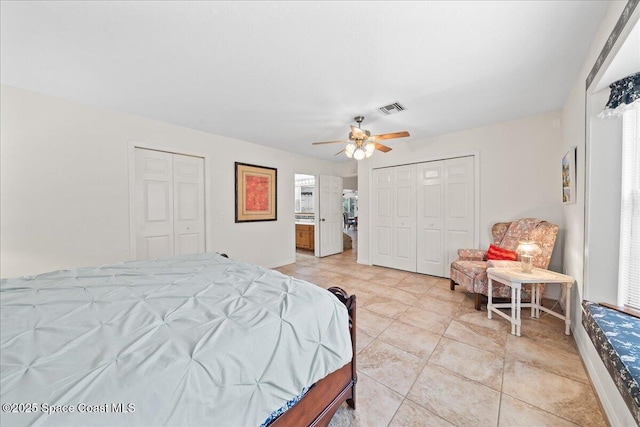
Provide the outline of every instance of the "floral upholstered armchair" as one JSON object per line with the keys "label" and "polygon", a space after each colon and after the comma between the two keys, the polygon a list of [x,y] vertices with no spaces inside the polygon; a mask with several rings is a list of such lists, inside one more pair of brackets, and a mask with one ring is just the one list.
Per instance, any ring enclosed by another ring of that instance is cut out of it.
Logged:
{"label": "floral upholstered armchair", "polygon": [[[492,228],[493,244],[509,251],[515,251],[519,241],[527,239],[537,241],[542,251],[534,257],[533,263],[535,267],[544,268],[548,267],[553,250],[558,230],[558,226],[542,220],[533,218],[516,219],[512,222],[498,223],[494,224]],[[455,291],[455,285],[461,285],[468,291],[475,294],[475,310],[480,310],[483,295],[488,296],[488,282],[486,269],[490,267],[504,267],[512,265],[515,261],[505,261],[487,260],[487,251],[474,249],[458,249],[458,259],[451,264],[450,271],[450,289]],[[504,298],[510,298],[510,288],[494,281],[493,292],[493,297]],[[523,285],[522,292],[522,299],[529,299],[531,285]]]}

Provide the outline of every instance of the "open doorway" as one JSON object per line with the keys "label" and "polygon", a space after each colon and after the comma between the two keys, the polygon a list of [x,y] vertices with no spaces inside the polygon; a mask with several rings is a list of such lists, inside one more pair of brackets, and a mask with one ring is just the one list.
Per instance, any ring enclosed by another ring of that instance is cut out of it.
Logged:
{"label": "open doorway", "polygon": [[358,209],[358,200],[357,177],[344,179],[344,185],[342,201],[343,208],[344,228],[344,250],[352,249],[355,254],[357,251]]}
{"label": "open doorway", "polygon": [[315,198],[316,192],[316,177],[312,175],[296,173],[294,186],[295,208],[295,236],[296,254],[303,256],[315,256],[315,228],[316,202]]}

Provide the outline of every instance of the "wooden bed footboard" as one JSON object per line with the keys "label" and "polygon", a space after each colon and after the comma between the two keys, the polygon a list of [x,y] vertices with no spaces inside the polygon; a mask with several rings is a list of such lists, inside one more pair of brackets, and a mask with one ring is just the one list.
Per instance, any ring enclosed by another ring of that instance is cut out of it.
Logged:
{"label": "wooden bed footboard", "polygon": [[288,410],[273,422],[269,427],[313,426],[322,427],[327,426],[331,419],[342,403],[346,401],[351,408],[356,409],[356,385],[357,381],[356,362],[356,295],[349,296],[342,288],[332,287],[327,290],[334,294],[347,308],[349,315],[349,325],[353,356],[351,361],[343,367],[314,384],[297,404]]}

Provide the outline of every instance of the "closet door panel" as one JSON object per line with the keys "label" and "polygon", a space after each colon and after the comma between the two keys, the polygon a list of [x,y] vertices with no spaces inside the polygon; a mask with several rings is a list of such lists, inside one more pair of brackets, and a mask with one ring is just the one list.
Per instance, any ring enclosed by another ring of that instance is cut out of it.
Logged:
{"label": "closet door panel", "polygon": [[393,248],[392,263],[389,267],[414,272],[416,271],[416,201],[416,165],[392,167],[393,171],[394,196],[393,211]]}
{"label": "closet door panel", "polygon": [[[457,259],[457,250],[461,248],[473,248],[475,220],[474,208],[475,204],[475,177],[473,157],[462,157],[464,158],[449,159],[445,161],[446,196],[445,201],[445,242],[446,264],[448,265]],[[449,270],[446,269],[444,277],[449,277]]]}
{"label": "closet door panel", "polygon": [[445,195],[444,178],[444,160],[417,164],[418,172],[417,223],[418,234],[417,239],[417,272],[437,276],[443,276],[445,268],[444,241],[444,220],[443,216]]}
{"label": "closet door panel", "polygon": [[391,168],[373,170],[373,181],[372,202],[373,210],[372,215],[373,237],[373,251],[372,262],[376,265],[392,267],[393,247],[393,174]]}
{"label": "closet door panel", "polygon": [[150,259],[169,256],[174,254],[173,213],[173,169],[172,154],[144,149],[135,149],[135,190],[134,198],[136,206],[135,216],[136,238],[136,259]]}
{"label": "closet door panel", "polygon": [[175,254],[203,253],[205,249],[204,169],[204,158],[173,154],[173,162],[174,212]]}

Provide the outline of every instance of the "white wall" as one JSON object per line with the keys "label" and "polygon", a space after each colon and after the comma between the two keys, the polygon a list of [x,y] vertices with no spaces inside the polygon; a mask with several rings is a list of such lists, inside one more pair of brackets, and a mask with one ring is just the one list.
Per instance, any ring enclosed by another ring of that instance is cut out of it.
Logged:
{"label": "white wall", "polygon": [[[206,154],[209,158],[211,211],[206,213],[210,226],[208,233],[213,243],[208,249],[228,253],[231,257],[269,267],[295,262],[294,215],[294,172],[337,175],[341,172],[339,165],[203,132],[10,87],[1,86],[0,178],[0,277],[10,277],[82,266],[93,266],[130,259],[129,244],[129,151],[132,142]],[[235,224],[234,219],[234,161],[278,168],[278,221]]]}
{"label": "white wall", "polygon": [[356,176],[353,176],[349,177],[344,177],[343,180],[343,188],[345,189],[358,191],[358,177]]}
{"label": "white wall", "polygon": [[[597,354],[581,323],[581,302],[583,295],[585,245],[584,247],[585,205],[584,191],[586,182],[585,159],[585,116],[586,112],[585,81],[588,74],[605,44],[627,1],[616,1],[611,3],[609,10],[596,35],[562,111],[563,125],[563,139],[561,151],[566,151],[571,146],[577,146],[577,203],[573,205],[563,205],[562,212],[566,229],[564,264],[567,273],[575,278],[578,292],[572,293],[572,330],[582,357],[611,425],[616,426],[635,426],[636,424],[604,365]],[[616,272],[612,271],[610,276],[615,277]]]}
{"label": "white wall", "polygon": [[474,153],[480,158],[479,172],[479,248],[487,249],[491,241],[491,228],[493,223],[526,217],[537,217],[559,225],[560,230],[550,265],[551,269],[562,269],[562,261],[564,227],[561,198],[561,140],[562,136],[560,120],[561,112],[557,111],[526,118],[444,135],[424,140],[407,143],[397,142],[393,144],[393,151],[385,154],[377,152],[369,159],[360,162],[358,171],[359,183],[359,217],[358,262],[368,264],[370,260],[370,177],[372,168],[426,161]]}

